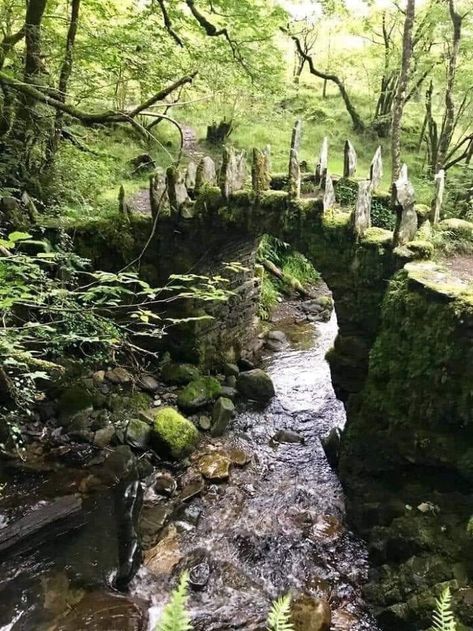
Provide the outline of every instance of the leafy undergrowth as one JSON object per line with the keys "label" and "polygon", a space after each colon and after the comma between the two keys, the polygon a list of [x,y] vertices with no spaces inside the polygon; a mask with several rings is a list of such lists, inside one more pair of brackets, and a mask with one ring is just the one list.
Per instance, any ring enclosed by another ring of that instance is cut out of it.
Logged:
{"label": "leafy undergrowth", "polygon": [[320,274],[308,260],[300,253],[295,250],[288,244],[272,236],[265,235],[261,241],[257,256],[259,261],[268,261],[280,269],[283,274],[285,280],[278,279],[263,268],[262,273],[262,287],[259,316],[264,320],[268,320],[275,306],[282,300],[282,296],[293,294],[294,280],[304,287],[317,284],[321,279]]}

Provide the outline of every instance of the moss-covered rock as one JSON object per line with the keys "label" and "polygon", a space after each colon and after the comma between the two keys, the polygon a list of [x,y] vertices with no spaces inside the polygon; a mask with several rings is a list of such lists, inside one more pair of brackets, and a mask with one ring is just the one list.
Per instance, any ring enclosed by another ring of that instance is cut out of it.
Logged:
{"label": "moss-covered rock", "polygon": [[199,371],[197,367],[191,364],[181,364],[170,361],[170,362],[164,364],[161,369],[161,376],[164,381],[169,384],[181,385],[185,385],[194,380],[199,379]]}
{"label": "moss-covered rock", "polygon": [[240,374],[237,379],[237,389],[244,397],[257,402],[266,403],[275,395],[274,385],[271,379],[267,373],[260,369],[254,369]]}
{"label": "moss-covered rock", "polygon": [[66,421],[79,413],[83,412],[92,411],[94,400],[92,395],[88,389],[84,387],[84,384],[80,383],[72,386],[65,390],[60,396],[58,402],[58,411],[61,421]]}
{"label": "moss-covered rock", "polygon": [[179,393],[177,401],[178,406],[182,409],[191,411],[203,408],[214,400],[218,398],[222,391],[222,386],[218,380],[213,377],[205,376],[196,379],[187,384],[183,390]]}
{"label": "moss-covered rock", "polygon": [[193,449],[198,441],[199,433],[193,423],[180,414],[177,410],[168,407],[160,409],[156,412],[154,421],[151,432],[151,441],[153,446],[157,452],[165,456],[170,456],[176,459],[181,459],[190,453]]}

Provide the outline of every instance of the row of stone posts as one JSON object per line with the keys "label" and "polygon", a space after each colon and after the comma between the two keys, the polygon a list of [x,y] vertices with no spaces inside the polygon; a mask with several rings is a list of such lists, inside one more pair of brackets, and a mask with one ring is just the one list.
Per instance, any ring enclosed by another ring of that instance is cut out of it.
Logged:
{"label": "row of stone posts", "polygon": [[[168,202],[172,210],[186,217],[192,217],[191,200],[206,186],[218,186],[224,198],[228,199],[235,192],[244,189],[247,177],[246,152],[240,152],[231,147],[224,147],[221,168],[217,171],[215,163],[209,156],[202,157],[198,163],[190,160],[185,174],[174,166],[168,167],[165,179],[161,173],[150,178],[150,193],[151,207],[154,217],[163,201]],[[418,225],[415,203],[414,189],[408,177],[407,165],[403,165],[400,175],[392,187],[392,205],[397,217],[394,239],[396,245],[403,244],[413,239],[417,231]],[[357,195],[352,217],[352,229],[359,238],[371,227],[371,209],[373,194],[380,185],[383,175],[382,149],[378,146],[371,162],[368,177],[357,182]],[[336,205],[334,184],[329,169],[329,140],[325,136],[316,163],[313,181],[323,194],[323,209],[326,213]],[[292,130],[288,170],[288,198],[294,200],[300,198],[302,177],[299,156],[302,132],[302,120],[297,120]],[[271,188],[271,165],[270,146],[263,149],[253,149],[251,172],[252,189],[257,196]],[[430,219],[433,224],[439,222],[445,186],[445,171],[440,171],[435,177],[435,195],[432,205]],[[351,141],[347,140],[344,145],[343,178],[353,178],[357,171],[357,153]]]}

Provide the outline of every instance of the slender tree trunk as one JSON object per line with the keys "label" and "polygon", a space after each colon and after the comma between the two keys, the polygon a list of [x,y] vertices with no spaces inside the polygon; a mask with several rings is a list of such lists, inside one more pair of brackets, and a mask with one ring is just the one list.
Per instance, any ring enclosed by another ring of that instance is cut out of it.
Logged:
{"label": "slender tree trunk", "polygon": [[[71,14],[66,42],[65,54],[60,73],[57,99],[65,104],[66,101],[69,81],[72,73],[75,41],[78,29],[81,0],[71,0]],[[49,143],[47,160],[48,164],[51,164],[57,151],[62,133],[64,118],[64,113],[60,110],[56,110],[54,126]]]}
{"label": "slender tree trunk", "polygon": [[449,0],[449,12],[453,27],[453,34],[452,43],[447,73],[447,82],[445,96],[445,110],[439,140],[439,145],[438,152],[434,166],[435,173],[444,166],[453,135],[455,123],[455,105],[453,97],[461,38],[462,18],[455,10],[454,0]]}
{"label": "slender tree trunk", "polygon": [[413,48],[413,31],[415,16],[415,0],[407,0],[403,37],[403,47],[401,69],[398,85],[393,107],[391,156],[392,158],[392,181],[398,180],[401,166],[401,129],[403,112],[406,99],[407,87],[409,76],[409,72]]}

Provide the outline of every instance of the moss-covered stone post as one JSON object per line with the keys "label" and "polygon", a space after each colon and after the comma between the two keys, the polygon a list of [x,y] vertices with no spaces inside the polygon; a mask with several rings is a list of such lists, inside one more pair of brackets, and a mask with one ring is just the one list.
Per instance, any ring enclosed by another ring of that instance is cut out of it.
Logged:
{"label": "moss-covered stone post", "polygon": [[414,239],[418,227],[418,219],[415,207],[415,194],[413,186],[408,177],[407,166],[403,165],[399,178],[393,185],[393,197],[397,218],[393,241],[394,246],[403,245]]}
{"label": "moss-covered stone post", "polygon": [[256,148],[253,149],[252,172],[252,185],[254,193],[258,196],[262,192],[270,189],[271,178],[270,169],[270,148],[268,145],[263,151]]}
{"label": "moss-covered stone post", "polygon": [[243,189],[246,177],[246,160],[244,152],[236,153],[234,148],[226,146],[223,151],[222,164],[219,181],[219,184],[223,197],[227,200],[231,194],[239,190]]}
{"label": "moss-covered stone post", "polygon": [[435,195],[432,203],[430,217],[431,223],[434,224],[438,223],[440,220],[440,215],[443,203],[444,192],[445,186],[445,172],[442,168],[435,176]]}
{"label": "moss-covered stone post", "polygon": [[323,200],[323,209],[325,214],[329,209],[331,209],[335,206],[336,200],[334,188],[332,179],[329,173],[326,171],[325,180],[325,188]]}
{"label": "moss-covered stone post", "polygon": [[347,139],[344,146],[344,178],[352,177],[355,175],[357,166],[357,155],[354,147],[352,143]]}
{"label": "moss-covered stone post", "polygon": [[159,211],[168,201],[165,178],[163,172],[160,170],[150,176],[149,183],[149,190],[150,206],[153,219],[156,217]]}
{"label": "moss-covered stone post", "polygon": [[302,124],[300,119],[298,119],[295,124],[292,132],[290,152],[288,172],[288,194],[290,199],[294,200],[300,198],[301,182],[301,176],[299,158],[299,152],[301,136]]}
{"label": "moss-covered stone post", "polygon": [[323,189],[325,188],[325,184],[327,175],[328,167],[328,138],[324,137],[322,144],[321,150],[319,156],[316,166],[315,175],[315,184]]}
{"label": "moss-covered stone post", "polygon": [[383,174],[382,151],[381,146],[379,146],[376,151],[372,160],[370,167],[370,179],[374,190],[378,187],[382,179]]}
{"label": "moss-covered stone post", "polygon": [[217,176],[215,164],[212,158],[208,156],[204,156],[200,161],[197,167],[196,173],[195,190],[198,194],[205,185],[214,186],[217,184]]}
{"label": "moss-covered stone post", "polygon": [[176,166],[172,165],[166,170],[166,186],[172,213],[178,213],[180,209],[185,203],[190,201],[185,183],[184,175]]}
{"label": "moss-covered stone post", "polygon": [[185,184],[188,192],[194,192],[196,184],[196,180],[197,166],[195,162],[191,160],[188,164],[186,171],[185,178]]}
{"label": "moss-covered stone post", "polygon": [[358,193],[355,208],[352,215],[352,229],[357,238],[361,238],[365,233],[367,229],[371,227],[371,213],[372,191],[372,184],[370,180],[366,180],[358,182]]}

